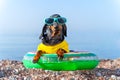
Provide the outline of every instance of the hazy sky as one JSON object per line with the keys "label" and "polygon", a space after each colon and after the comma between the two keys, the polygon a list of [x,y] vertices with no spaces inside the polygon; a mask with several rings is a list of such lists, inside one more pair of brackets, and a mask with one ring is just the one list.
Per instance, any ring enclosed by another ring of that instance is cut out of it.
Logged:
{"label": "hazy sky", "polygon": [[77,42],[79,42],[80,48],[77,49],[86,49],[97,52],[98,50],[98,53],[103,55],[106,54],[110,55],[111,54],[119,54],[120,50],[120,0],[0,0],[0,36],[2,37],[8,35],[37,35],[35,36],[39,35],[44,24],[44,19],[55,13],[57,13],[61,15],[62,16],[67,18],[68,36],[67,38],[70,43],[71,41],[71,44]]}

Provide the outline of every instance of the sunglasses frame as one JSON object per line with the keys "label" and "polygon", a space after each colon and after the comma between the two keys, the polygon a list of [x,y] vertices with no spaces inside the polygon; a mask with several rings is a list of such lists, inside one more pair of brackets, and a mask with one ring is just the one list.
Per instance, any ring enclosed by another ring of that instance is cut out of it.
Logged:
{"label": "sunglasses frame", "polygon": [[[66,18],[62,17],[57,17],[59,18],[46,18],[45,21],[46,24],[51,25],[54,23],[52,22],[57,22],[57,23],[62,25],[66,23],[67,19],[66,21]],[[46,21],[50,19],[52,19],[54,20],[50,23],[49,23]],[[64,22],[65,23],[60,23],[58,19],[62,19]]]}

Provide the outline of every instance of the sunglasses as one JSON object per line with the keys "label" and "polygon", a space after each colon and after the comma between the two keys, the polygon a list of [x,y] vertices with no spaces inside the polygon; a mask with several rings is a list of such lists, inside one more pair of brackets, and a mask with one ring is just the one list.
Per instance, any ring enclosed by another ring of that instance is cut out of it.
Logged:
{"label": "sunglasses", "polygon": [[65,24],[66,22],[66,18],[62,17],[57,17],[59,18],[46,18],[45,21],[46,24],[51,25],[54,23],[52,22],[57,22],[59,24]]}

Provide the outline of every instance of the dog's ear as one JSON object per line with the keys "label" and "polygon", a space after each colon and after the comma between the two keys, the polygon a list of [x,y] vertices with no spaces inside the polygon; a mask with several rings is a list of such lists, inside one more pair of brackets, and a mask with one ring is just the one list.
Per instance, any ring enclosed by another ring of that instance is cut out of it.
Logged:
{"label": "dog's ear", "polygon": [[63,26],[63,32],[64,36],[68,37],[67,36],[67,28],[65,24]]}
{"label": "dog's ear", "polygon": [[45,37],[45,33],[47,28],[47,24],[46,23],[43,27],[41,35],[40,34],[39,39],[42,39],[40,38]]}

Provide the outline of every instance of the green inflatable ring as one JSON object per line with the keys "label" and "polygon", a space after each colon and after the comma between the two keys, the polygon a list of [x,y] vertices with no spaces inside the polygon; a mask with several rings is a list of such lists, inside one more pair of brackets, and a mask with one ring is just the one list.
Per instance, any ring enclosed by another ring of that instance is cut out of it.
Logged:
{"label": "green inflatable ring", "polygon": [[64,56],[63,60],[58,60],[57,54],[43,54],[37,63],[33,63],[32,61],[34,56],[35,56],[35,52],[29,52],[25,54],[22,61],[24,66],[27,68],[39,68],[47,70],[53,70],[58,71],[62,70],[66,71],[71,70],[88,70],[93,69],[98,65],[99,61],[96,55],[92,53],[86,52],[68,53],[64,54]]}

